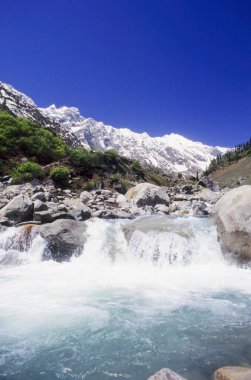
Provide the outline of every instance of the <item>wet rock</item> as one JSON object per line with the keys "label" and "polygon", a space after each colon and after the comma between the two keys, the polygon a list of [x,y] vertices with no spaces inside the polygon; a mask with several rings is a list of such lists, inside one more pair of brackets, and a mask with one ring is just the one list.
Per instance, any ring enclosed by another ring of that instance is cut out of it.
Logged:
{"label": "wet rock", "polygon": [[11,221],[16,224],[27,220],[32,219],[33,211],[34,207],[33,203],[27,195],[19,195],[14,198],[5,206],[0,210],[0,219],[5,218],[9,219]]}
{"label": "wet rock", "polygon": [[91,216],[91,210],[86,206],[82,203],[78,203],[71,209],[70,214],[76,219],[74,220],[80,221],[84,221],[90,218]]}
{"label": "wet rock", "polygon": [[148,380],[186,380],[185,378],[168,368],[164,368],[159,371],[155,373],[155,374],[148,378]]}
{"label": "wet rock", "polygon": [[251,185],[246,185],[232,190],[227,193],[213,206],[212,211],[213,220],[215,221],[222,249],[225,254],[232,253],[240,261],[251,261]]}
{"label": "wet rock", "polygon": [[207,216],[209,214],[208,211],[207,205],[203,202],[199,202],[201,203],[196,203],[194,204],[192,210],[193,208],[193,215],[196,216]]}
{"label": "wet rock", "polygon": [[251,378],[251,368],[242,367],[234,366],[226,366],[228,367],[223,367],[215,371],[214,376],[214,380],[250,380]]}
{"label": "wet rock", "polygon": [[126,199],[134,204],[139,207],[148,206],[153,206],[153,207],[157,204],[164,204],[168,206],[170,201],[170,199],[165,188],[150,184],[151,183],[141,183],[130,189],[129,189],[125,195]]}
{"label": "wet rock", "polygon": [[44,254],[45,259],[51,258],[56,261],[61,262],[70,259],[73,254],[79,255],[82,251],[85,242],[84,233],[87,227],[84,223],[81,223],[71,220],[60,219],[62,220],[57,220],[52,223],[41,226],[40,231],[40,235],[46,240],[47,244],[47,248]]}

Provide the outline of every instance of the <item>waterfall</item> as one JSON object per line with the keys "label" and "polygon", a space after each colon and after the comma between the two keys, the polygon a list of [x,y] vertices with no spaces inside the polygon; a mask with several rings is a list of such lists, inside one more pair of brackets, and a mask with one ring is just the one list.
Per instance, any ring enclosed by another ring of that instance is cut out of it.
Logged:
{"label": "waterfall", "polygon": [[242,269],[224,260],[218,241],[215,227],[208,218],[156,216],[149,216],[132,220],[110,220],[91,219],[87,221],[84,250],[81,255],[72,257],[70,262],[59,263],[51,260],[42,261],[45,242],[38,233],[39,226],[10,228],[0,232],[0,376],[9,380],[35,378],[39,380],[56,378],[65,380],[96,379],[108,380],[112,378],[144,380],[159,368],[167,366],[185,375],[188,379],[209,380],[214,369],[224,365],[249,361],[251,353],[249,338],[251,334],[251,269]]}

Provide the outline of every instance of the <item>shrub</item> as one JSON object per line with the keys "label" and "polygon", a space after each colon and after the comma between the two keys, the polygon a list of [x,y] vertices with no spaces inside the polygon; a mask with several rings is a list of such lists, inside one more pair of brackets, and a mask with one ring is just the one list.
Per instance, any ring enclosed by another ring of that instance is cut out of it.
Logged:
{"label": "shrub", "polygon": [[90,180],[86,182],[84,186],[84,189],[88,191],[94,190],[96,187],[95,181],[91,180]]}
{"label": "shrub", "polygon": [[90,165],[90,155],[88,151],[84,149],[80,148],[75,148],[77,149],[71,149],[69,153],[70,157],[70,162],[71,160],[72,165],[81,170],[86,170]]}
{"label": "shrub", "polygon": [[22,163],[15,168],[12,173],[13,181],[13,183],[20,183],[25,182],[44,177],[44,171],[42,167],[38,164],[34,162],[30,162],[29,161]]}
{"label": "shrub", "polygon": [[169,186],[170,184],[170,178],[166,176],[161,175],[156,173],[150,173],[149,176],[149,180],[155,184],[159,186]]}
{"label": "shrub", "polygon": [[65,167],[61,166],[62,167],[57,167],[52,169],[50,172],[50,176],[55,183],[60,185],[64,185],[67,184],[69,179],[70,173],[69,169]]}
{"label": "shrub", "polygon": [[139,161],[137,160],[133,160],[132,164],[131,166],[133,171],[139,176],[143,176],[144,174],[143,168],[142,167]]}
{"label": "shrub", "polygon": [[132,185],[131,186],[131,182],[125,179],[121,179],[120,178],[119,183],[121,186],[121,187],[117,189],[120,193],[125,194]]}
{"label": "shrub", "polygon": [[106,163],[107,162],[108,164],[115,163],[117,161],[118,155],[117,151],[114,149],[111,149],[107,150],[104,154],[104,158]]}
{"label": "shrub", "polygon": [[112,183],[113,182],[118,182],[121,178],[121,174],[117,172],[115,173],[111,176]]}
{"label": "shrub", "polygon": [[41,127],[36,123],[28,119],[14,117],[6,112],[0,111],[0,158],[7,158],[11,155],[15,155],[21,151],[26,157],[35,157],[37,161],[46,164],[63,158],[66,156],[67,150],[66,144],[59,138],[52,133],[49,129]]}

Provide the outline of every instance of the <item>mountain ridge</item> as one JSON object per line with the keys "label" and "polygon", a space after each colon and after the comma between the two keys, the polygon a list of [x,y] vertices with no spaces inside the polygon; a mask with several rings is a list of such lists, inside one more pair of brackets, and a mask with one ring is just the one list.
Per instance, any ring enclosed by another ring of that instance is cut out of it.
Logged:
{"label": "mountain ridge", "polygon": [[54,104],[46,108],[41,108],[37,107],[33,100],[10,85],[0,82],[0,108],[7,109],[16,116],[21,116],[30,118],[51,129],[70,145],[76,147],[81,146],[89,150],[105,151],[109,149],[116,149],[120,155],[139,160],[142,164],[153,166],[168,174],[180,172],[185,175],[196,175],[197,172],[202,173],[213,159],[219,154],[225,153],[228,149],[223,147],[215,147],[204,144],[200,142],[195,142],[177,134],[173,133],[158,137],[152,137],[147,133],[138,133],[126,128],[116,128],[110,125],[106,125],[100,121],[96,121],[92,118],[87,118],[81,115],[78,108],[62,106],[57,108]]}

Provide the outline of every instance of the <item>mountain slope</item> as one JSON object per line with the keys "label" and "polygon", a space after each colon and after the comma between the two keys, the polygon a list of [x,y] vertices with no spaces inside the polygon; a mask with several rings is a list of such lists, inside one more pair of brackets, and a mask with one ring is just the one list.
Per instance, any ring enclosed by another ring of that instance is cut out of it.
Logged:
{"label": "mountain slope", "polygon": [[181,172],[195,175],[197,171],[202,172],[218,154],[227,152],[226,148],[208,146],[198,142],[194,142],[176,134],[172,134],[161,137],[151,137],[146,133],[139,134],[127,129],[121,128],[119,129],[96,121],[91,118],[86,118],[82,116],[77,108],[62,107],[58,108],[54,105],[40,110],[44,115],[56,121],[73,132],[84,147],[95,150],[100,150],[115,149],[123,156],[140,160],[144,164],[152,165],[159,168],[163,171],[168,173],[173,172]]}
{"label": "mountain slope", "polygon": [[20,117],[27,118],[37,122],[40,125],[48,128],[56,134],[65,141],[68,145],[75,147],[81,146],[77,139],[75,135],[74,135],[62,125],[51,119],[46,117],[39,109],[36,105],[31,98],[20,92],[10,85],[0,82],[0,110],[5,110],[9,112],[15,116]]}
{"label": "mountain slope", "polygon": [[146,133],[139,134],[127,129],[117,128],[98,122],[91,118],[86,118],[82,116],[77,108],[71,107],[62,107],[58,108],[54,105],[47,108],[38,108],[32,100],[9,85],[0,83],[0,108],[7,109],[17,116],[21,116],[30,118],[51,129],[72,146],[82,146],[90,150],[101,150],[116,149],[120,155],[138,160],[143,164],[147,164],[159,168],[166,173],[174,173],[181,172],[185,174],[194,175],[198,172],[204,171],[214,157],[218,155],[226,152],[228,148],[214,147],[206,145],[199,142],[194,142],[179,135],[175,134],[166,135],[162,137],[151,137]]}

